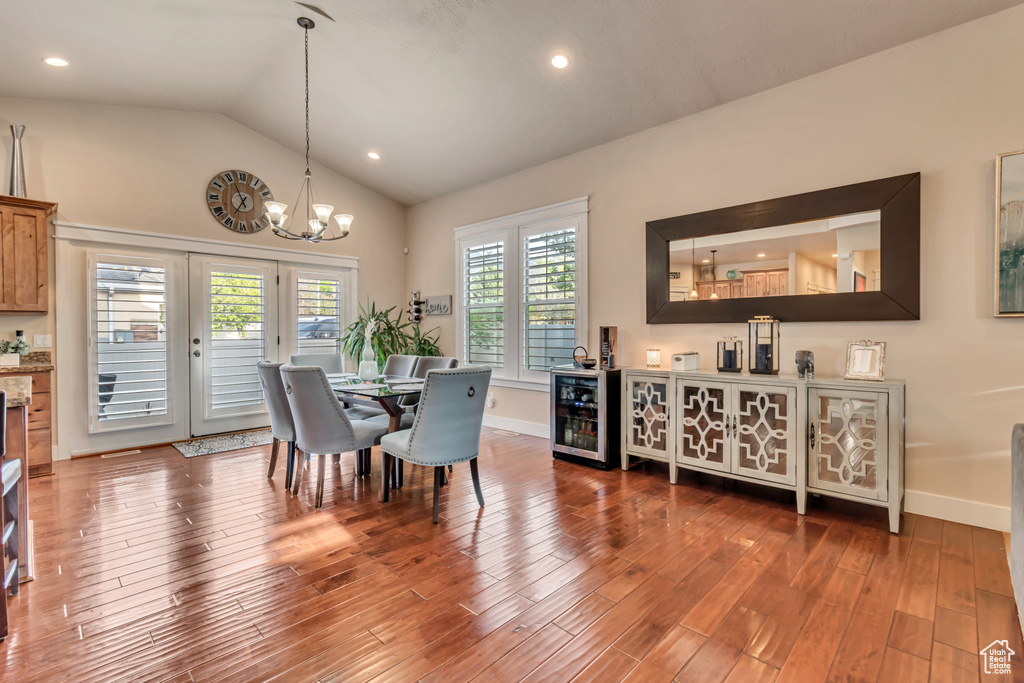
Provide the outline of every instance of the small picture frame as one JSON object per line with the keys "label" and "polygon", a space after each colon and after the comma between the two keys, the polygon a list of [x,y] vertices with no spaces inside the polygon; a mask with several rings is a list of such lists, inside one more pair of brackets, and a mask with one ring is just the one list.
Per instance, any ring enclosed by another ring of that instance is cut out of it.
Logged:
{"label": "small picture frame", "polygon": [[862,340],[855,342],[848,342],[847,347],[846,369],[844,378],[857,380],[884,381],[885,372],[886,342],[876,342],[868,340]]}

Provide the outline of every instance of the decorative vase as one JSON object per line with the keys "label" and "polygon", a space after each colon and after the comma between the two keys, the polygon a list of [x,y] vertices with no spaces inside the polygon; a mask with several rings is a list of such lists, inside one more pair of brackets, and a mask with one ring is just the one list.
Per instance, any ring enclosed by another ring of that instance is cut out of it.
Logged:
{"label": "decorative vase", "polygon": [[23,133],[25,129],[24,125],[11,124],[11,129],[13,137],[13,148],[11,164],[11,174],[9,195],[23,198],[27,197],[26,190],[24,164],[21,143]]}
{"label": "decorative vase", "polygon": [[738,274],[736,270],[729,270],[726,274],[727,279],[731,280],[735,280],[738,276]]}
{"label": "decorative vase", "polygon": [[378,376],[378,368],[374,352],[369,337],[364,342],[358,373],[359,378],[364,381],[375,380]]}

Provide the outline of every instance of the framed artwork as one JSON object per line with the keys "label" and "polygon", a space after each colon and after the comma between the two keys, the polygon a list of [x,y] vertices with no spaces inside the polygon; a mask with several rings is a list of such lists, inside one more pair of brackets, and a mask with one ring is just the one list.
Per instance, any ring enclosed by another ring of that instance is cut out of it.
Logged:
{"label": "framed artwork", "polygon": [[996,193],[995,316],[1000,317],[1024,317],[1024,151],[998,155],[996,165]]}
{"label": "framed artwork", "polygon": [[859,272],[854,271],[854,292],[867,292],[867,279],[865,275]]}
{"label": "framed artwork", "polygon": [[845,379],[880,381],[884,380],[886,347],[886,342],[874,342],[867,339],[855,342],[849,342],[847,346],[847,353]]}
{"label": "framed artwork", "polygon": [[716,281],[716,266],[710,265],[701,265],[699,272],[699,281]]}

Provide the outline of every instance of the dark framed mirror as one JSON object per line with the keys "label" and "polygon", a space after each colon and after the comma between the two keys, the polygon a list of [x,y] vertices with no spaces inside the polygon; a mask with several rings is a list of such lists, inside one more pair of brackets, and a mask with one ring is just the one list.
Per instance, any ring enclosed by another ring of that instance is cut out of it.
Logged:
{"label": "dark framed mirror", "polygon": [[920,318],[920,173],[915,173],[649,222],[646,229],[647,322],[654,324],[683,323],[745,322],[757,315],[770,315],[782,321],[836,321],[915,320]]}

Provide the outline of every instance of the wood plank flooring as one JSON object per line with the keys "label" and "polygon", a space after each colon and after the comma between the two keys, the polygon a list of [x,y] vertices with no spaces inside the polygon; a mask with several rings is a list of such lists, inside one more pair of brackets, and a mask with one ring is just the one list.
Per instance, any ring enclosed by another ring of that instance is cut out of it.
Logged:
{"label": "wood plank flooring", "polygon": [[379,452],[375,450],[373,476],[356,478],[350,453],[330,468],[323,510],[313,510],[314,477],[306,476],[301,494],[293,499],[283,488],[283,462],[273,480],[266,479],[268,447],[187,459],[168,447],[133,456],[57,463],[57,476],[30,481],[38,565],[37,578],[9,601],[13,631],[0,648],[0,679],[7,681],[444,681],[891,681],[1000,680],[982,672],[978,649],[1005,638],[1015,652],[1014,680],[1024,680],[1024,650],[1009,578],[1003,536],[997,532],[905,514],[901,535],[888,534],[884,510],[816,499],[808,516],[798,516],[786,493],[682,475],[677,487],[654,465],[606,473],[552,460],[544,440],[484,430],[480,466],[486,507],[476,505],[467,465],[457,467],[442,497],[440,525],[431,524],[432,477],[424,468],[406,467],[406,484],[386,505],[378,502]]}

